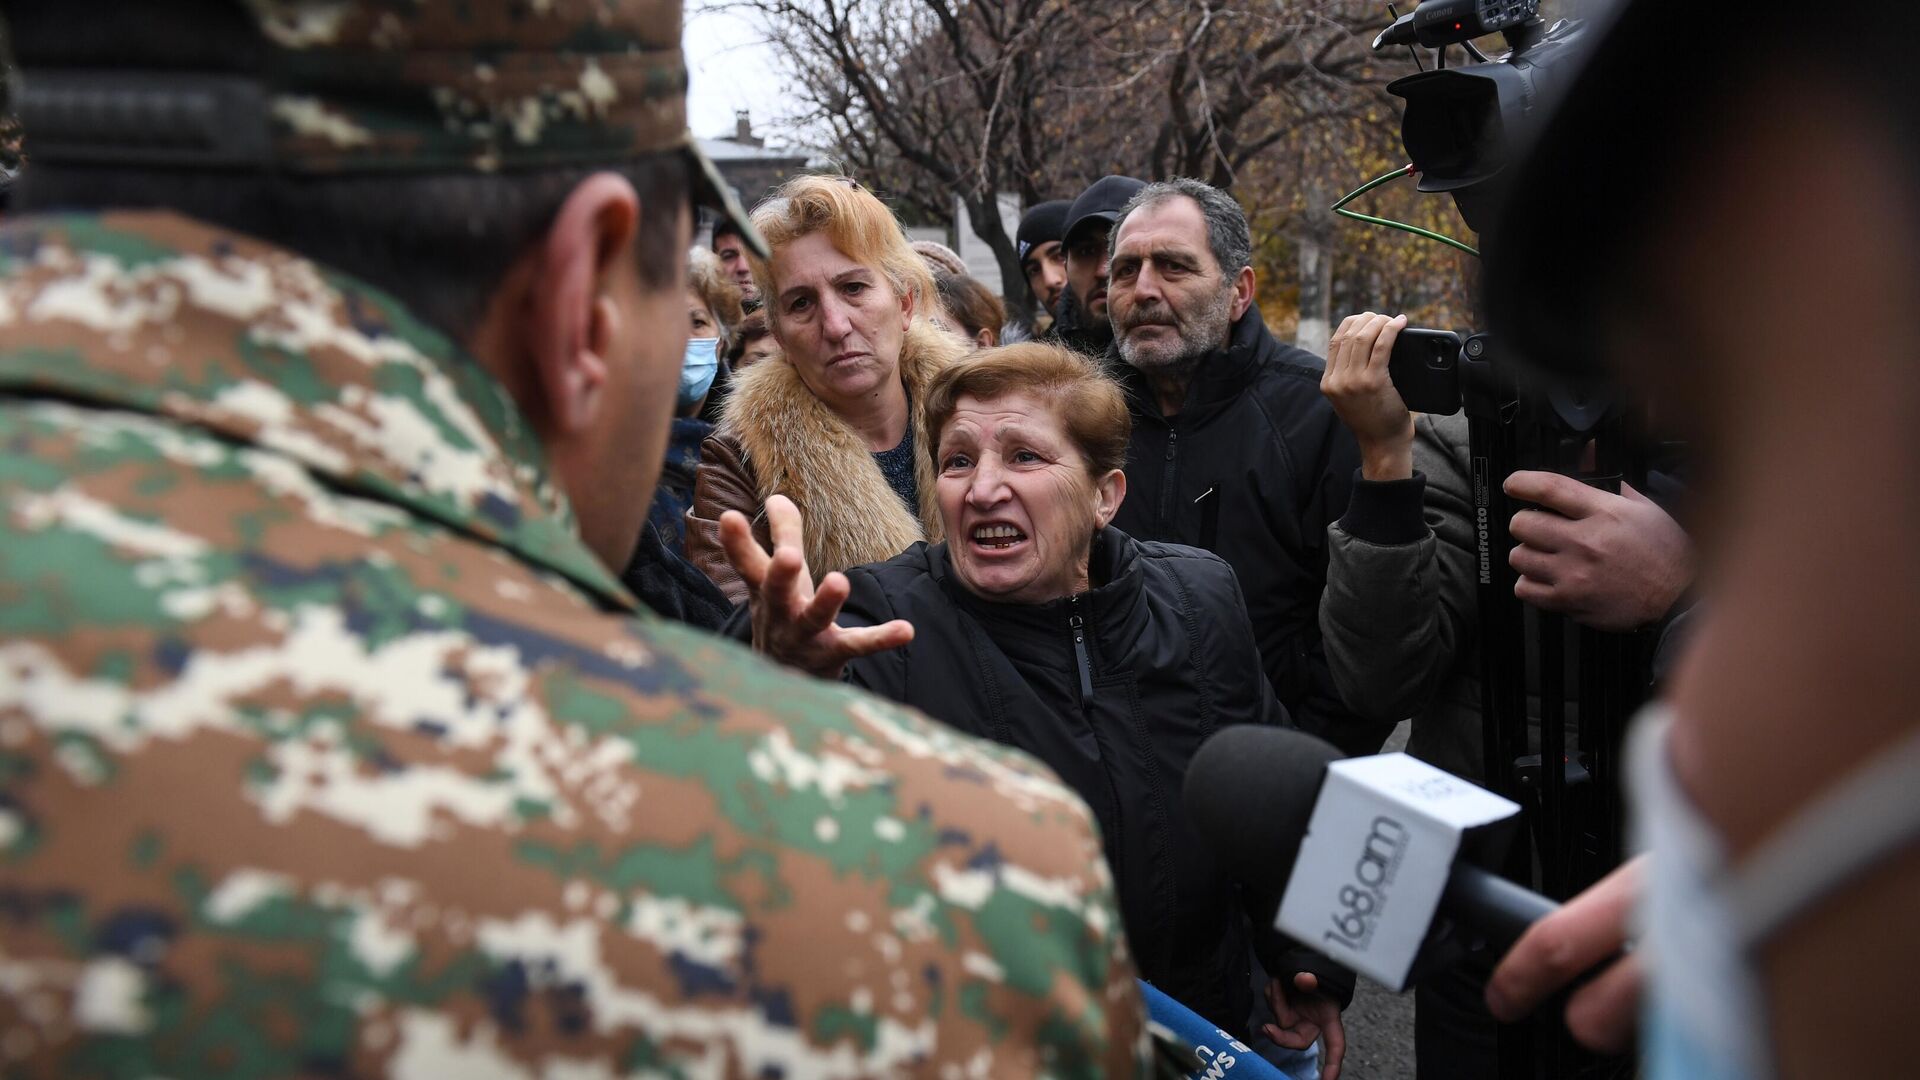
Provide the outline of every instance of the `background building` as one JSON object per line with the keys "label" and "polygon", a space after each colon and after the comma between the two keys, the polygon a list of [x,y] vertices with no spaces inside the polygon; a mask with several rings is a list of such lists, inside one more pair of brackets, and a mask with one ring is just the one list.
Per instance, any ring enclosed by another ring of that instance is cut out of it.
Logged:
{"label": "background building", "polygon": [[[786,180],[807,170],[809,157],[804,151],[767,147],[764,137],[753,134],[749,113],[743,110],[737,112],[735,131],[724,136],[697,139],[699,147],[715,164],[742,204],[750,209]],[[703,221],[710,221],[712,214],[703,210]]]}

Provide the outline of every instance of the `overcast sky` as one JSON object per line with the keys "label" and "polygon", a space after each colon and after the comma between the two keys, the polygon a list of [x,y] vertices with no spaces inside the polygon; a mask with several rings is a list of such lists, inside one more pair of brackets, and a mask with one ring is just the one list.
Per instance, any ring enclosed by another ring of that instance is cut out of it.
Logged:
{"label": "overcast sky", "polygon": [[756,133],[765,134],[767,121],[780,111],[781,82],[772,49],[764,42],[764,31],[741,15],[711,9],[711,0],[689,0],[686,6],[683,46],[690,71],[689,126],[698,137],[712,137],[733,132],[735,109],[749,109]]}

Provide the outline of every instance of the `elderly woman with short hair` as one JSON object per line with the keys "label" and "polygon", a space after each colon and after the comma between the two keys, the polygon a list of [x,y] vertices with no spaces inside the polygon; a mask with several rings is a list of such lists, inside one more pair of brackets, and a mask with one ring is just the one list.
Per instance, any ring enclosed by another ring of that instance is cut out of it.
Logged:
{"label": "elderly woman with short hair", "polygon": [[791,498],[812,523],[805,541],[809,564],[824,572],[890,558],[917,541],[940,536],[925,434],[915,409],[935,375],[965,354],[965,347],[926,318],[938,308],[931,276],[886,205],[846,177],[806,176],[791,180],[754,211],[753,222],[768,243],[772,258],[754,265],[768,324],[784,356],[756,364],[735,376],[718,430],[703,449],[687,531],[687,555],[737,604],[748,592],[719,545],[719,518],[728,510],[741,511],[767,537],[762,509],[775,493]]}
{"label": "elderly woman with short hair", "polygon": [[[791,665],[911,704],[957,728],[1026,750],[1050,766],[1090,804],[1098,819],[1133,951],[1145,978],[1227,1031],[1245,1035],[1250,1009],[1247,918],[1234,883],[1190,830],[1179,793],[1187,764],[1205,738],[1229,724],[1285,722],[1285,714],[1264,677],[1244,600],[1228,564],[1202,550],[1133,540],[1108,524],[1127,493],[1123,465],[1131,426],[1122,390],[1090,360],[1058,346],[1030,343],[988,350],[935,376],[921,399],[944,541],[918,543],[892,559],[814,580],[803,554],[801,515],[782,499],[769,502],[774,553],[763,551],[740,514],[726,515],[722,538],[747,588],[754,646]],[[1340,1036],[1338,1006],[1314,990],[1316,978],[1340,975],[1330,962],[1308,950],[1263,951],[1270,971],[1301,974],[1273,992],[1292,1005],[1275,1040],[1301,1049],[1326,1025],[1331,1059]]]}

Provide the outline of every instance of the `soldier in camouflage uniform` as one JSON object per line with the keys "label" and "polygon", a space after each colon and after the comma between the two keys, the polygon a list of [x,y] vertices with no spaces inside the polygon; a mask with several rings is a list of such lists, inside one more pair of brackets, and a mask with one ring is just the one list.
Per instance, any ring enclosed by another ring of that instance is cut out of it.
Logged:
{"label": "soldier in camouflage uniform", "polygon": [[[688,226],[684,180],[652,273],[625,179],[592,168],[686,155],[678,2],[257,1],[242,9],[266,73],[199,81],[176,66],[124,85],[90,68],[52,70],[19,18],[29,165],[22,207],[60,202],[61,176],[120,167],[111,117],[131,107],[146,127],[125,165],[287,176],[585,170],[490,294],[516,317],[435,329],[383,290],[287,249],[166,211],[27,214],[0,229],[0,1074],[12,1076],[1090,1076],[1131,1074],[1142,1062],[1144,1021],[1099,845],[1084,806],[1036,763],[862,694],[796,677],[641,610],[614,578],[652,487],[686,325],[678,309]],[[652,303],[673,314],[623,346]],[[580,480],[618,478],[625,504]],[[594,474],[581,445],[609,446]],[[583,265],[566,243],[595,237]]]}

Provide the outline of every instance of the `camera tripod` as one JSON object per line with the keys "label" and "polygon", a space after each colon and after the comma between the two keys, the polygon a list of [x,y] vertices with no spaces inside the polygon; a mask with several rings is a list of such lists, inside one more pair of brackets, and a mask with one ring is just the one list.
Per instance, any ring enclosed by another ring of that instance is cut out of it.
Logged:
{"label": "camera tripod", "polygon": [[[1477,550],[1484,773],[1487,787],[1523,805],[1525,843],[1514,845],[1502,870],[1512,880],[1563,901],[1620,864],[1625,840],[1620,746],[1628,723],[1648,694],[1652,640],[1645,632],[1610,633],[1568,624],[1566,617],[1531,609],[1515,597],[1509,521],[1522,508],[1501,489],[1505,477],[1522,468],[1556,471],[1617,494],[1623,481],[1644,488],[1647,462],[1632,415],[1601,391],[1530,383],[1520,365],[1499,354],[1494,339],[1480,334],[1467,339],[1459,355],[1461,404],[1469,423],[1469,452]],[[1500,1080],[1525,1080],[1603,1074],[1615,1068],[1574,1047],[1563,1030],[1560,1000],[1543,1007],[1531,1021],[1498,1029]]]}

